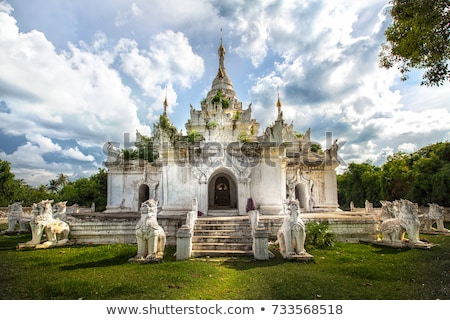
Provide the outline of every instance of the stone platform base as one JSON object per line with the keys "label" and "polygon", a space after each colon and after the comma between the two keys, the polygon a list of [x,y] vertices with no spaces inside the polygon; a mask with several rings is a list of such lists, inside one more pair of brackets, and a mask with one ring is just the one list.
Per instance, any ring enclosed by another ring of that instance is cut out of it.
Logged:
{"label": "stone platform base", "polygon": [[363,243],[372,244],[379,246],[389,247],[396,248],[403,248],[422,249],[426,249],[426,250],[430,249],[436,245],[431,243],[425,242],[419,243],[399,242],[394,242],[379,240],[362,240],[359,242]]}
{"label": "stone platform base", "polygon": [[425,235],[429,234],[427,235],[439,235],[450,236],[450,231],[440,231],[436,230],[422,231],[421,229],[420,233]]}
{"label": "stone platform base", "polygon": [[[77,215],[77,219],[68,222],[71,230],[70,235],[71,241],[77,244],[88,244],[136,243],[135,232],[135,226],[140,217],[138,213],[131,213],[111,214],[103,214],[99,213],[91,214],[85,216]],[[358,214],[346,212],[317,212],[313,213],[301,213],[300,216],[305,223],[312,221],[325,222],[329,223],[330,229],[335,235],[337,241],[344,242],[357,243],[361,240],[376,240],[379,234],[377,221],[375,215],[366,213]],[[158,214],[158,222],[165,231],[167,239],[167,245],[176,245],[176,234],[178,230],[186,221],[186,213],[179,212],[178,214],[162,212]],[[260,221],[264,226],[269,235],[269,240],[276,240],[278,231],[282,223],[283,216],[279,215],[260,215]],[[236,219],[242,219],[243,216],[236,216]],[[214,217],[220,220],[221,217]]]}
{"label": "stone platform base", "polygon": [[158,263],[162,261],[162,259],[152,258],[153,259],[141,257],[135,258],[137,257],[133,257],[128,260],[128,262],[132,263],[143,264]]}
{"label": "stone platform base", "polygon": [[55,242],[51,242],[49,241],[37,244],[21,243],[18,244],[17,247],[18,250],[27,248],[44,249],[56,247],[61,247],[70,244],[69,241],[65,240],[60,240],[62,241]]}
{"label": "stone platform base", "polygon": [[289,255],[283,258],[286,259],[284,260],[290,261],[307,262],[315,260],[313,259],[315,258],[311,255],[307,253],[302,253],[304,254],[296,255]]}
{"label": "stone platform base", "polygon": [[4,235],[9,236],[25,234],[30,234],[30,231],[19,230],[11,231],[6,230],[1,232],[0,231],[0,235]]}

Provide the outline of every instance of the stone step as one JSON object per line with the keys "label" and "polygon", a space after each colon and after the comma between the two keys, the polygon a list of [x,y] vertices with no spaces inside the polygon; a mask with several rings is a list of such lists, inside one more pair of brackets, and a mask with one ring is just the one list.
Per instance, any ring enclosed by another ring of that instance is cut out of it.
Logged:
{"label": "stone step", "polygon": [[230,241],[234,239],[238,239],[240,241],[247,239],[252,239],[250,232],[245,232],[245,233],[237,231],[223,232],[212,230],[206,230],[202,231],[196,231],[193,235],[193,241],[197,241],[202,238],[216,238],[229,239]]}
{"label": "stone step", "polygon": [[235,223],[246,222],[250,221],[248,216],[223,216],[219,217],[205,216],[201,216],[196,219],[196,223],[203,224],[213,223],[214,224],[227,223]]}
{"label": "stone step", "polygon": [[218,235],[196,235],[194,236],[193,237],[193,243],[212,243],[216,242],[223,243],[252,243],[254,239],[250,236],[240,236]]}
{"label": "stone step", "polygon": [[214,251],[208,250],[193,250],[192,252],[192,256],[195,257],[204,257],[209,256],[213,257],[226,256],[252,256],[253,252],[250,250],[212,250]]}
{"label": "stone step", "polygon": [[232,250],[251,251],[252,249],[252,244],[244,243],[193,243],[192,249],[193,251],[200,250],[207,250],[212,251],[217,250],[226,251],[224,250],[234,251]]}
{"label": "stone step", "polygon": [[211,209],[209,210],[208,211],[208,216],[219,217],[224,217],[237,216],[239,215],[239,211],[236,209]]}
{"label": "stone step", "polygon": [[197,219],[196,222],[197,225],[211,225],[209,224],[218,225],[222,224],[229,225],[238,225],[236,224],[248,225],[249,221],[248,217],[247,219],[243,220],[229,221],[225,220],[221,220],[207,219],[209,220],[203,219]]}
{"label": "stone step", "polygon": [[201,217],[197,219],[194,228],[194,233],[192,241],[192,256],[215,256],[252,255],[252,245],[253,239],[251,235],[250,219],[246,216],[225,217]]}
{"label": "stone step", "polygon": [[238,231],[247,232],[251,232],[251,230],[249,226],[240,224],[230,224],[232,225],[224,224],[206,224],[204,225],[195,225],[194,230],[194,232],[199,231],[209,230],[216,231],[221,231],[225,233],[228,232]]}
{"label": "stone step", "polygon": [[240,249],[242,248],[250,250],[252,249],[252,243],[242,243],[222,242],[197,242],[192,244],[192,248],[195,250],[200,249],[230,249]]}

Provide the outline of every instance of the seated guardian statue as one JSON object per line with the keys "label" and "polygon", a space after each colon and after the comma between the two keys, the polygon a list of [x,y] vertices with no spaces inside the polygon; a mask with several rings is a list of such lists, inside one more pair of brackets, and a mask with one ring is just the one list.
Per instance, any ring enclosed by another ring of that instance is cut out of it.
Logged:
{"label": "seated guardian statue", "polygon": [[[446,233],[450,232],[450,230],[446,229],[444,225],[444,214],[445,208],[435,203],[429,203],[429,210],[425,214],[419,215],[419,219],[421,223],[421,230],[425,232],[431,232]],[[434,224],[436,224],[436,228],[433,227]]]}
{"label": "seated guardian statue", "polygon": [[22,202],[16,202],[8,206],[8,228],[5,232],[14,232],[15,230],[16,224],[18,224],[22,215],[23,215]]}
{"label": "seated guardian statue", "polygon": [[[411,244],[421,244],[419,233],[420,225],[420,221],[418,215],[418,205],[408,200],[400,199],[393,202],[381,202],[386,209],[382,208],[382,211],[384,219],[380,226],[380,231],[382,238],[382,242],[395,246],[399,246],[404,242],[408,242]],[[408,240],[404,236],[406,232],[408,235]],[[388,218],[390,213],[394,217]]]}
{"label": "seated guardian statue", "polygon": [[142,203],[140,210],[141,214],[141,217],[136,226],[136,231],[135,231],[138,249],[137,256],[128,260],[132,262],[157,262],[163,259],[166,240],[166,236],[164,231],[157,221],[157,209],[158,201],[151,199]]}
{"label": "seated guardian statue", "polygon": [[306,253],[304,246],[306,237],[305,226],[303,222],[300,217],[300,211],[299,204],[297,200],[289,200],[285,208],[285,214],[283,222],[277,234],[277,237],[280,248],[280,252],[283,258],[287,259],[294,258],[297,256],[305,255]]}
{"label": "seated guardian statue", "polygon": [[[61,246],[67,244],[69,241],[70,226],[65,222],[54,218],[52,204],[55,201],[46,199],[32,205],[32,210],[33,216],[29,224],[32,232],[32,239],[24,244],[19,244],[19,247],[26,247],[47,248],[55,246]],[[44,232],[45,234],[46,242],[41,243]]]}

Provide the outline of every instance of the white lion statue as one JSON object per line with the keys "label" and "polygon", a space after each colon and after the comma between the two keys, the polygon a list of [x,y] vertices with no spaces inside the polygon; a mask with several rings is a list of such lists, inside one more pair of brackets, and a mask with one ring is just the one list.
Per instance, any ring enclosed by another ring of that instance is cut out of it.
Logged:
{"label": "white lion statue", "polygon": [[277,238],[280,248],[280,252],[283,257],[287,259],[292,258],[290,257],[301,255],[306,253],[304,246],[306,237],[305,226],[303,222],[300,217],[300,209],[299,204],[297,200],[291,200],[285,205],[284,212],[285,216],[282,224],[277,234]]}
{"label": "white lion statue", "polygon": [[23,215],[22,202],[15,202],[10,205],[8,205],[8,228],[5,232],[14,232],[15,230],[16,224],[18,224],[22,215]]}
{"label": "white lion statue", "polygon": [[[444,207],[438,205],[434,203],[429,203],[429,208],[428,212],[423,214],[419,216],[421,223],[421,229],[426,232],[434,231],[443,232],[450,232],[450,231],[444,227]],[[434,224],[436,224],[436,228],[433,227]]]}
{"label": "white lion statue", "polygon": [[399,212],[398,208],[399,202],[397,201],[392,202],[390,201],[381,200],[380,202],[382,205],[381,212],[379,216],[380,220],[382,221],[393,218],[396,218]]}
{"label": "white lion statue", "polygon": [[136,237],[138,250],[137,255],[133,258],[129,259],[129,261],[136,262],[156,262],[163,259],[166,240],[166,236],[164,231],[157,221],[157,209],[158,201],[151,199],[142,203],[140,210],[141,214],[141,217],[136,226]]}
{"label": "white lion statue", "polygon": [[[52,206],[53,200],[48,200],[48,199],[32,205],[32,210],[33,216],[30,222],[30,225],[32,233],[32,240],[25,243],[25,246],[35,246],[41,248],[46,248],[58,245],[63,245],[67,243],[70,230],[69,226],[66,222],[53,218],[53,211]],[[46,237],[46,241],[41,244],[42,237],[45,232]]]}
{"label": "white lion statue", "polygon": [[414,244],[418,244],[422,243],[419,236],[420,222],[418,216],[418,205],[408,200],[401,199],[393,202],[388,202],[382,203],[384,208],[381,210],[392,213],[393,217],[385,219],[380,226],[380,231],[383,237],[382,241],[394,245],[398,245],[405,241],[404,234],[408,234],[409,243]]}
{"label": "white lion statue", "polygon": [[67,211],[66,213],[67,208],[66,203],[67,205],[67,201],[62,201],[64,202],[59,202],[54,205],[54,209],[53,217],[60,220],[65,221],[67,220]]}

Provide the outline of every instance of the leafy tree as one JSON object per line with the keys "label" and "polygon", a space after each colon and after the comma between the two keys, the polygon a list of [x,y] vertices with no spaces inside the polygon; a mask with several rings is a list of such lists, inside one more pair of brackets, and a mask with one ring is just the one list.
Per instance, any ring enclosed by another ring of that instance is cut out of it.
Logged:
{"label": "leafy tree", "polygon": [[407,80],[409,71],[412,68],[424,69],[422,85],[431,86],[439,86],[450,80],[450,69],[448,63],[450,56],[450,0],[390,0],[392,5],[390,12],[393,22],[385,31],[386,43],[382,45],[380,56],[380,65],[386,68],[390,68],[397,64],[402,76],[402,80]]}
{"label": "leafy tree", "polygon": [[450,206],[450,142],[440,142],[422,148],[410,154],[400,152],[390,156],[385,164],[380,168],[367,164],[357,164],[351,163],[347,171],[337,177],[339,202],[343,209],[347,209],[348,203],[353,200],[357,207],[363,206],[366,199],[378,206],[380,200],[392,200],[404,198],[423,206],[433,202],[445,206]]}
{"label": "leafy tree", "polygon": [[11,170],[10,163],[6,161],[0,160],[0,206],[6,206],[10,204],[11,203],[10,201],[14,194],[12,190],[12,185],[14,181],[14,174],[9,170]]}
{"label": "leafy tree", "polygon": [[427,146],[412,154],[413,162],[411,170],[413,177],[413,183],[407,197],[413,201],[425,205],[431,202],[435,202],[443,205],[448,202],[450,195],[449,193],[444,191],[450,189],[449,184],[445,185],[446,182],[450,181],[450,176],[446,176],[450,162],[450,143],[437,143],[432,145]]}
{"label": "leafy tree", "polygon": [[32,187],[28,185],[26,185],[26,196],[23,197],[25,207],[26,206],[30,206],[34,203],[37,203],[44,199],[55,199],[55,201],[61,201],[57,198],[55,198],[55,194],[54,194],[50,192],[49,191],[45,185],[42,184],[35,187]]}
{"label": "leafy tree", "polygon": [[413,182],[413,176],[411,171],[412,163],[413,162],[411,156],[403,152],[400,152],[388,157],[388,161],[384,164],[382,168],[383,174],[383,195],[385,195],[385,200],[392,200],[404,198],[407,198],[408,191],[409,191]]}
{"label": "leafy tree", "polygon": [[366,199],[378,206],[381,196],[381,169],[378,167],[368,162],[360,164],[350,163],[347,171],[337,177],[339,202],[344,209],[348,209],[351,201],[358,207],[364,207]]}
{"label": "leafy tree", "polygon": [[107,201],[107,173],[105,169],[99,169],[99,172],[88,178],[82,178],[72,182],[68,180],[68,176],[61,173],[55,179],[51,179],[48,186],[42,185],[35,187],[31,187],[21,179],[15,179],[13,174],[10,170],[10,163],[6,161],[0,160],[0,206],[4,207],[16,201],[23,201],[23,206],[29,206],[44,199],[53,199],[56,201],[68,201],[68,205],[72,205],[76,203],[82,206],[90,206],[94,201],[97,211],[101,211],[105,210]]}
{"label": "leafy tree", "polygon": [[68,182],[69,181],[68,176],[63,174],[64,173],[59,173],[56,179],[51,179],[49,182],[48,189],[53,192],[57,192],[61,190]]}
{"label": "leafy tree", "polygon": [[38,186],[34,188],[30,186],[21,179],[15,179],[15,175],[10,171],[11,167],[9,162],[0,160],[0,206],[5,207],[14,202],[23,201],[23,206],[31,206],[32,203],[38,202],[44,199],[53,197],[54,195],[50,194],[46,186],[42,185]]}
{"label": "leafy tree", "polygon": [[88,178],[81,178],[73,182],[69,182],[60,192],[59,198],[68,202],[69,205],[77,204],[81,206],[89,206],[93,203],[95,203],[96,211],[102,211],[106,209],[107,195],[107,174],[105,169],[99,169],[99,172]]}
{"label": "leafy tree", "polygon": [[91,176],[90,179],[94,188],[93,193],[93,202],[95,203],[96,207],[96,211],[103,211],[106,209],[107,199],[107,173],[105,169],[100,168],[98,173]]}
{"label": "leafy tree", "polygon": [[434,202],[446,207],[450,207],[450,163],[448,163],[440,169],[433,177],[431,182],[432,186],[431,195],[431,202]]}

